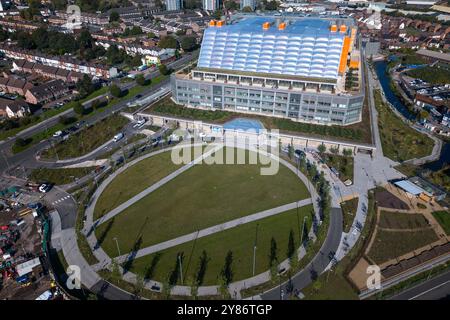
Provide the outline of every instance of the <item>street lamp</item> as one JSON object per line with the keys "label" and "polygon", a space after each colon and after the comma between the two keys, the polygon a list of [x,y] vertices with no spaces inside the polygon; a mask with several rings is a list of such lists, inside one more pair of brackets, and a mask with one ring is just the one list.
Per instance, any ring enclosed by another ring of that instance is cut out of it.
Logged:
{"label": "street lamp", "polygon": [[256,259],[257,240],[258,232],[259,222],[256,226],[255,237],[255,241],[253,249],[253,276],[255,276]]}
{"label": "street lamp", "polygon": [[183,275],[182,262],[182,258],[181,254],[178,254],[178,259],[179,263],[180,271],[181,284],[183,285]]}
{"label": "street lamp", "polygon": [[119,256],[120,258],[121,255],[119,246],[117,237],[112,238],[115,240]]}

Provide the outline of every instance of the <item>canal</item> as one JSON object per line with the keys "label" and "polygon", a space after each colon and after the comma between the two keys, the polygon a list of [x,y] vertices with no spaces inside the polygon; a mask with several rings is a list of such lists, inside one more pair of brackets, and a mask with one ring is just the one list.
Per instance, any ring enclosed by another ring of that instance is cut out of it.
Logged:
{"label": "canal", "polygon": [[[387,65],[387,61],[383,60],[384,61],[378,61],[374,63],[376,73],[384,92],[386,99],[404,116],[408,119],[414,119],[414,116],[410,113],[408,109],[400,100],[392,90],[390,84],[390,75],[386,71]],[[437,171],[450,164],[450,142],[444,141],[439,159],[425,164],[421,167],[434,171]]]}

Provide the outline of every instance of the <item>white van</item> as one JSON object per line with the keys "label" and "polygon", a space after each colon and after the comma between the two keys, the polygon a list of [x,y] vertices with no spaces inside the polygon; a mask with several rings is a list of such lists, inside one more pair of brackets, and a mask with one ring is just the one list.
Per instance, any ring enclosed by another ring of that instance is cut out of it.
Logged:
{"label": "white van", "polygon": [[116,142],[120,140],[124,137],[124,134],[123,133],[119,133],[115,135],[113,139],[114,142]]}

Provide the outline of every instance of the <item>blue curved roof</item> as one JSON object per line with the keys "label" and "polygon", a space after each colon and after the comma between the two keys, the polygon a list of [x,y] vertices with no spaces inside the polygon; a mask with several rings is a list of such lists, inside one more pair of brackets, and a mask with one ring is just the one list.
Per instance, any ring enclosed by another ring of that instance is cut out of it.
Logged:
{"label": "blue curved roof", "polygon": [[[337,78],[340,58],[343,45],[344,34],[337,32],[329,32],[330,21],[318,19],[290,20],[284,30],[280,30],[276,27],[274,18],[253,17],[242,20],[238,23],[219,27],[210,27],[205,30],[198,63],[198,67],[254,72],[293,75],[324,78]],[[271,22],[271,26],[267,31],[262,28],[264,22]]]}

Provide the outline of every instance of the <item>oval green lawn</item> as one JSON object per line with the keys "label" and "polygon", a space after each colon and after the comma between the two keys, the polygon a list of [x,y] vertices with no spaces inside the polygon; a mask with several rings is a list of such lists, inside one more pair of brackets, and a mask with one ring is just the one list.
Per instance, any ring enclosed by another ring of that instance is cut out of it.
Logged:
{"label": "oval green lawn", "polygon": [[260,174],[261,165],[244,164],[240,165],[211,165],[201,164],[193,167],[178,176],[139,201],[133,204],[112,219],[101,224],[96,231],[97,238],[105,251],[111,256],[117,256],[117,248],[113,238],[117,237],[122,255],[133,250],[149,246],[237,218],[280,206],[310,197],[307,189],[298,177],[286,167],[281,164],[276,175],[264,176]]}

